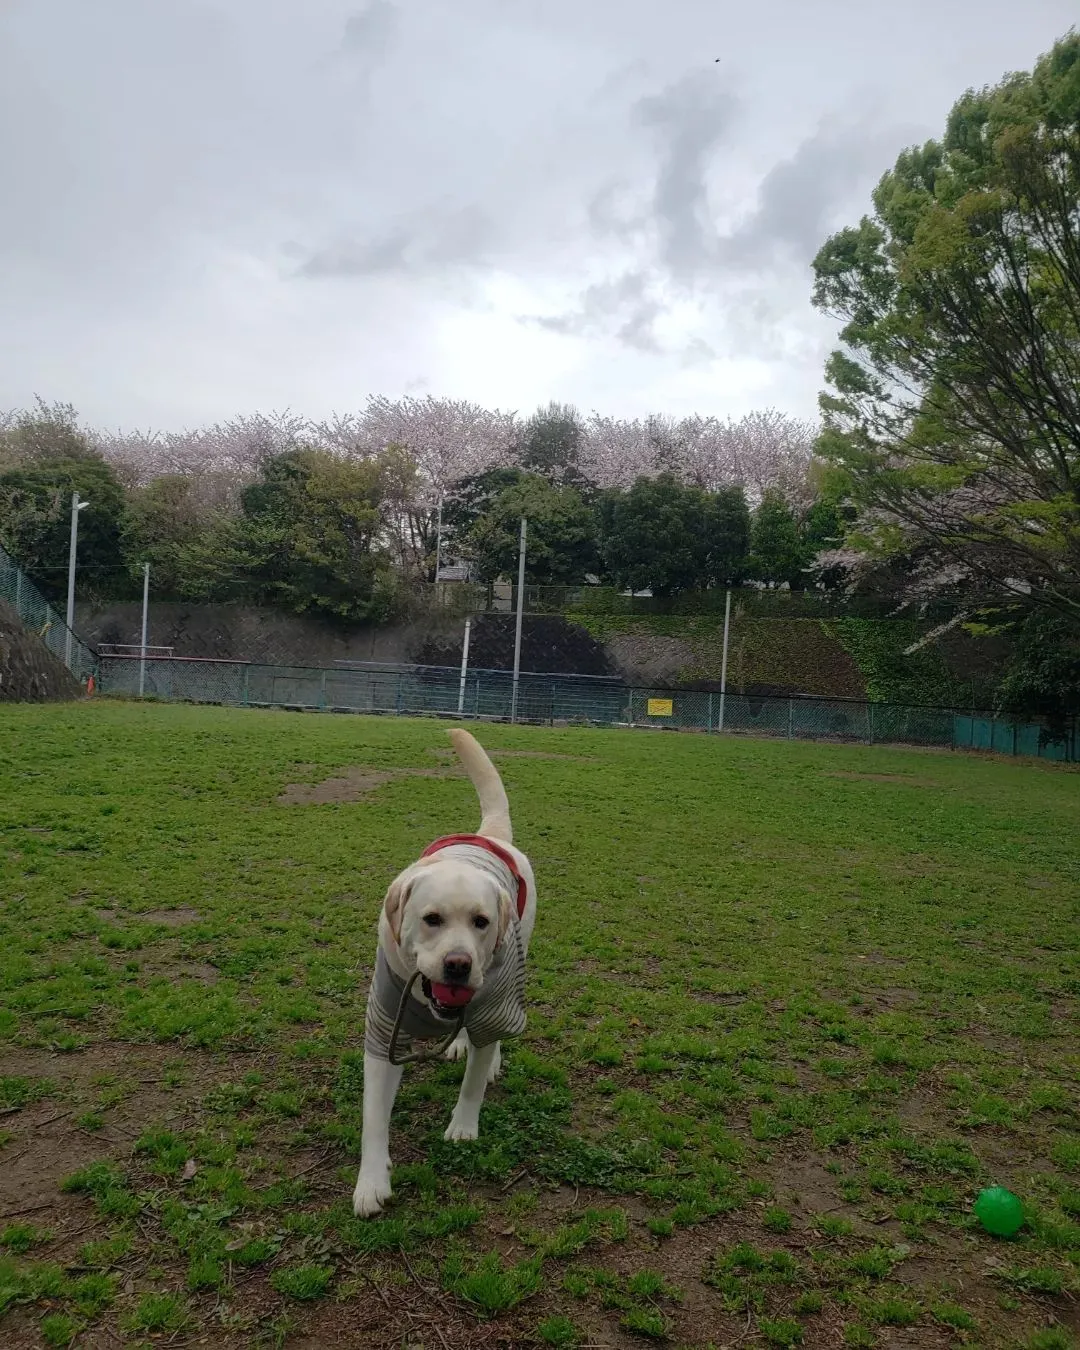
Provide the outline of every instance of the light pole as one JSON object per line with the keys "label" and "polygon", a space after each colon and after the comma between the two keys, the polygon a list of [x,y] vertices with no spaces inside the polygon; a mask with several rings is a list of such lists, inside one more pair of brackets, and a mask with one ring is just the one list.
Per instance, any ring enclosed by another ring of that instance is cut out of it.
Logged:
{"label": "light pole", "polygon": [[90,504],[86,501],[81,501],[77,491],[72,493],[67,603],[65,646],[65,663],[71,670],[72,656],[72,632],[74,620],[75,582],[76,556],[79,512]]}
{"label": "light pole", "polygon": [[140,698],[144,696],[145,684],[148,620],[148,605],[150,565],[147,561],[144,566],[141,638],[141,653],[139,677],[139,694]]}
{"label": "light pole", "polygon": [[725,706],[727,682],[728,649],[729,639],[731,607],[731,589],[729,585],[726,594],[723,633],[720,702],[718,729],[721,733],[724,729],[725,717]]}
{"label": "light pole", "polygon": [[526,518],[522,516],[520,524],[518,582],[517,608],[515,634],[511,712],[511,723],[516,722],[518,703],[523,615],[527,525]]}

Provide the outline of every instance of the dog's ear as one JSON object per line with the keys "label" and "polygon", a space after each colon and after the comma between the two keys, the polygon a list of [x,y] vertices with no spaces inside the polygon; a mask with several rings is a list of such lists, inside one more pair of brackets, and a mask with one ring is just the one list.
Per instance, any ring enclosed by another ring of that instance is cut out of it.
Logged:
{"label": "dog's ear", "polygon": [[501,943],[511,924],[513,911],[513,902],[508,892],[501,885],[498,890],[498,928],[497,943]]}
{"label": "dog's ear", "polygon": [[404,911],[411,891],[414,878],[406,875],[395,879],[388,888],[384,901],[384,912],[394,942],[399,944]]}

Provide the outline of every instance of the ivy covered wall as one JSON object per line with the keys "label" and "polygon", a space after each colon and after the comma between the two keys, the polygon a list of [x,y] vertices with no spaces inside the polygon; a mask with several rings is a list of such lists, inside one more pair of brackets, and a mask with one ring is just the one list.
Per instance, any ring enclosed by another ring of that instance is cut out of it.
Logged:
{"label": "ivy covered wall", "polygon": [[[733,610],[729,644],[728,687],[733,690],[851,698],[903,704],[986,708],[992,701],[992,688],[1001,653],[988,654],[983,639],[953,631],[947,643],[931,643],[910,655],[904,654],[932,625],[916,620],[847,618],[839,619],[751,617]],[[723,615],[573,615],[569,618],[607,648],[612,660],[630,683],[662,686],[686,684],[717,685],[722,673]]]}

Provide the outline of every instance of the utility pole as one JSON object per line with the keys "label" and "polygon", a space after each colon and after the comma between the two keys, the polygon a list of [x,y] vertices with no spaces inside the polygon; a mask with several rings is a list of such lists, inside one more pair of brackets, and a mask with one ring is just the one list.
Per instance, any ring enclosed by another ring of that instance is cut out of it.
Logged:
{"label": "utility pole", "polygon": [[72,492],[67,601],[65,647],[65,663],[70,671],[72,660],[72,633],[74,621],[75,579],[79,512],[88,506],[89,502],[80,500],[78,492]]}
{"label": "utility pole", "polygon": [[522,517],[520,527],[518,576],[518,588],[512,690],[511,723],[516,721],[518,703],[524,599],[524,587],[526,552],[527,523],[526,518]]}

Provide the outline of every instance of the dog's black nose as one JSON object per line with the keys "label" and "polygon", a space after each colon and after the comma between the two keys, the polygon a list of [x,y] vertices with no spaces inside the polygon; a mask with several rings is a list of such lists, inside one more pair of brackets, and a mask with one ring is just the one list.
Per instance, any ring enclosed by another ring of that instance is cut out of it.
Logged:
{"label": "dog's black nose", "polygon": [[445,957],[443,965],[445,978],[448,983],[463,982],[467,980],[471,972],[472,960],[468,955],[452,953]]}

